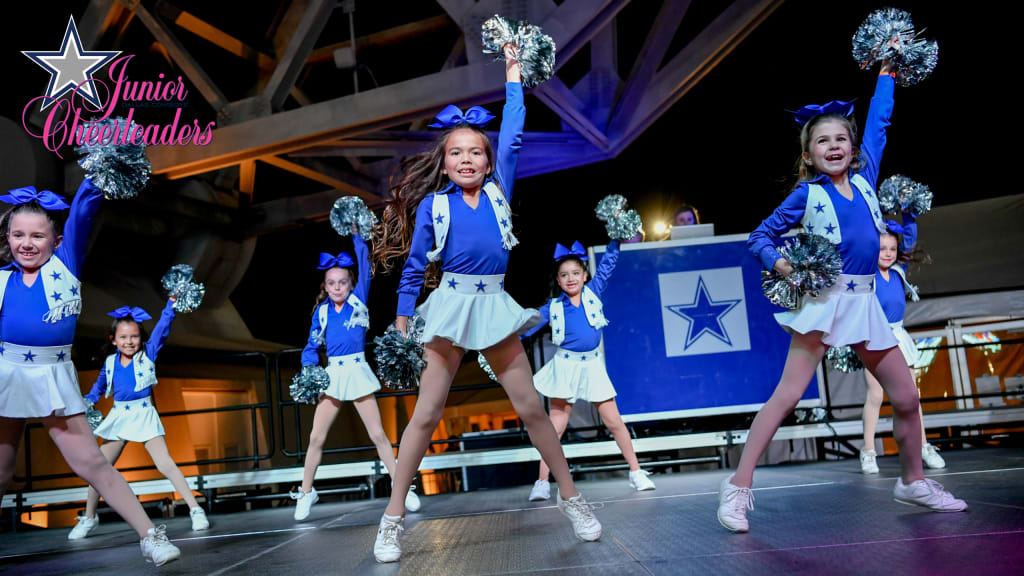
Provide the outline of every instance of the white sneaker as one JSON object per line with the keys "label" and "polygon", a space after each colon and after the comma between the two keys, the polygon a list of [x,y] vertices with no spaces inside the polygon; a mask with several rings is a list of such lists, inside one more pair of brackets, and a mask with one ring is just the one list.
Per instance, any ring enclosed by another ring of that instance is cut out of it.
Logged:
{"label": "white sneaker", "polygon": [[166,528],[164,524],[157,527],[149,529],[147,536],[140,541],[140,545],[143,557],[149,562],[153,562],[156,566],[160,566],[170,561],[177,560],[180,556],[180,550],[169,541],[166,535]]}
{"label": "white sneaker", "polygon": [[726,528],[735,532],[748,532],[749,524],[746,516],[747,510],[753,510],[754,497],[750,488],[742,488],[734,485],[730,482],[735,475],[730,475],[721,482],[719,493],[719,505],[717,515],[719,522]]}
{"label": "white sneaker", "polygon": [[529,496],[529,501],[542,501],[550,499],[550,483],[546,480],[537,480],[532,489]]}
{"label": "white sneaker", "polygon": [[942,457],[938,453],[938,448],[930,444],[926,444],[922,446],[922,460],[925,466],[930,469],[943,469],[946,467],[946,463]]}
{"label": "white sneaker", "polygon": [[414,491],[417,486],[412,485],[406,495],[405,502],[405,507],[408,512],[417,512],[421,507],[421,502],[418,496]]}
{"label": "white sneaker", "polygon": [[400,536],[404,529],[403,523],[405,518],[399,517],[393,517],[386,514],[382,516],[374,546],[374,554],[375,558],[378,563],[385,563],[398,561],[401,556]]}
{"label": "white sneaker", "polygon": [[939,483],[931,479],[924,479],[913,482],[909,485],[904,485],[901,478],[899,478],[893,492],[894,500],[901,503],[925,507],[937,512],[959,512],[967,509],[967,504],[962,500],[956,498]]}
{"label": "white sneaker", "polygon": [[862,473],[866,475],[875,474],[879,474],[879,469],[876,462],[877,455],[875,450],[860,450],[860,461]]}
{"label": "white sneaker", "polygon": [[190,514],[192,525],[192,531],[201,531],[209,528],[210,524],[205,512],[202,508],[197,506],[197,507],[190,510]]}
{"label": "white sneaker", "polygon": [[314,486],[309,493],[304,493],[300,487],[298,491],[293,491],[289,494],[292,499],[296,501],[296,508],[294,514],[294,519],[298,521],[304,520],[309,516],[311,507],[320,499]]}
{"label": "white sneaker", "polygon": [[586,502],[582,495],[578,494],[577,496],[566,500],[559,501],[559,508],[572,522],[574,531],[577,537],[584,541],[596,541],[601,537],[602,531],[601,525],[593,513],[594,506]]}
{"label": "white sneaker", "polygon": [[90,532],[98,526],[99,522],[98,516],[90,519],[83,515],[79,515],[77,518],[77,524],[68,535],[68,540],[76,540],[85,538]]}
{"label": "white sneaker", "polygon": [[656,490],[656,488],[654,483],[648,477],[650,473],[647,471],[642,469],[635,471],[629,471],[629,477],[630,485],[638,491]]}

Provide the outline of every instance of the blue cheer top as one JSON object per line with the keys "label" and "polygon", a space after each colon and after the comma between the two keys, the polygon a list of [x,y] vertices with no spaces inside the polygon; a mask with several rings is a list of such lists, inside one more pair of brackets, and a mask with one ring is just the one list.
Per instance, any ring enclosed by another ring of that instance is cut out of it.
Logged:
{"label": "blue cheer top", "polygon": [[[472,275],[497,275],[506,273],[509,251],[503,247],[502,232],[498,225],[493,207],[481,190],[477,207],[472,209],[463,199],[462,188],[449,181],[448,187],[436,193],[449,195],[450,226],[444,248],[441,253],[442,271]],[[506,82],[506,97],[496,153],[495,171],[485,182],[496,181],[508,203],[511,199],[525,119],[525,109],[521,83]],[[408,258],[404,266],[399,286],[397,316],[412,316],[423,284],[423,275],[428,262],[427,253],[435,247],[435,237],[432,218],[433,197],[428,194],[417,206],[416,223]]]}
{"label": "blue cheer top", "polygon": [[[842,237],[838,247],[843,263],[843,274],[870,275],[876,273],[879,250],[879,234],[869,206],[855,187],[852,201],[848,200],[838,192],[829,176],[821,174],[812,180],[800,182],[780,206],[749,235],[748,249],[760,259],[765,269],[771,269],[780,256],[775,247],[781,236],[800,224],[806,210],[823,207],[808,207],[808,184],[816,184],[825,189],[834,207],[838,221],[837,225]],[[874,188],[877,182],[879,165],[886,142],[886,132],[892,112],[895,80],[887,74],[879,76],[868,114],[860,149],[862,160],[858,173]],[[852,168],[848,176],[853,177]]]}
{"label": "blue cheer top", "polygon": [[[333,302],[328,298],[325,303],[327,307],[327,321],[326,332],[323,339],[329,357],[346,355],[364,351],[367,327],[352,323],[347,327],[354,310],[350,304],[344,303],[340,311],[336,311]],[[358,233],[352,236],[358,271],[358,280],[351,292],[362,302],[366,304],[369,292],[371,279],[370,256],[368,246]],[[318,350],[321,345],[318,306],[312,317],[312,325],[307,343],[302,352],[301,359],[303,366],[319,365]]]}
{"label": "blue cheer top", "polygon": [[[52,323],[43,321],[43,317],[48,313],[49,307],[41,276],[37,276],[32,286],[25,286],[21,268],[15,261],[3,267],[12,271],[7,281],[3,304],[0,308],[0,341],[26,346],[64,346],[72,344],[78,319],[77,313]],[[96,213],[103,198],[103,193],[86,178],[80,186],[71,204],[61,243],[50,258],[58,258],[77,279],[80,275],[89,237]]]}
{"label": "blue cheer top", "polygon": [[[881,270],[876,270],[875,287],[875,292],[887,319],[891,323],[902,321],[905,315],[906,305],[906,290],[902,275],[894,268],[899,267],[905,276],[905,269],[902,264],[896,263],[890,268],[888,281],[883,276]],[[911,250],[916,243],[917,231],[917,224],[911,221],[905,224],[901,242],[902,242],[901,250]]]}
{"label": "blue cheer top", "polygon": [[[120,352],[115,352],[113,376],[113,396],[115,401],[129,401],[147,398],[151,393],[148,387],[136,392],[136,378],[143,378],[151,375],[155,370],[155,363],[159,352],[168,338],[176,313],[173,307],[173,302],[168,300],[154,329],[144,346],[146,356],[149,360],[148,365],[136,364],[135,358],[131,360],[127,366],[122,366]],[[108,385],[106,371],[101,369],[97,380],[85,397],[95,404],[106,393]],[[149,371],[150,375],[143,374],[142,370]]]}
{"label": "blue cheer top", "polygon": [[[597,348],[601,340],[601,329],[594,328],[588,320],[584,309],[583,302],[578,306],[572,304],[571,299],[564,291],[556,299],[563,303],[565,336],[559,347],[576,352],[588,352]],[[592,280],[585,285],[599,298],[602,296],[619,257],[620,241],[612,240],[608,245],[605,253]],[[550,312],[551,305],[549,300],[540,309],[542,320],[541,324],[533,328],[522,336],[525,337],[533,335],[551,321]]]}

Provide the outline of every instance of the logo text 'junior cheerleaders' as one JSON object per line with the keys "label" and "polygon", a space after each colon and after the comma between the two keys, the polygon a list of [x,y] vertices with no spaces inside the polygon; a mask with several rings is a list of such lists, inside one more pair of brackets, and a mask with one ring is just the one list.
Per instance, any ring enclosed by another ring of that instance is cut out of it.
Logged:
{"label": "logo text 'junior cheerleaders'", "polygon": [[[190,122],[182,119],[182,109],[189,93],[180,77],[166,80],[162,73],[152,80],[132,80],[128,70],[134,55],[118,56],[121,52],[87,51],[83,49],[73,18],[69,20],[60,51],[44,52],[22,52],[50,74],[50,81],[45,94],[32,99],[24,107],[22,115],[23,126],[30,135],[41,140],[46,148],[58,154],[60,147],[102,143],[182,146],[191,144],[206,145],[210,143],[215,122],[208,122],[202,127],[195,118]],[[161,108],[176,108],[170,122],[142,125],[131,124],[136,108]],[[99,123],[112,116],[118,107],[128,107],[127,123],[117,123],[116,128]],[[37,106],[46,114],[41,132],[35,132],[29,125],[28,118]],[[93,73],[108,64],[106,80],[93,77]]]}

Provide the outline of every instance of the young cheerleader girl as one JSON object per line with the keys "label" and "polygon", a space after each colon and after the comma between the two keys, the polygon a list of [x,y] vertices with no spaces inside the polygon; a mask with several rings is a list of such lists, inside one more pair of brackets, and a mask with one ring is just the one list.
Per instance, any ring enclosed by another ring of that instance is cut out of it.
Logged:
{"label": "young cheerleader girl", "polygon": [[[319,364],[318,348],[326,346],[327,352],[327,370],[331,384],[321,395],[314,414],[313,426],[305,459],[301,492],[290,495],[296,501],[295,520],[305,520],[309,515],[311,506],[319,500],[313,484],[316,471],[322,459],[323,444],[343,401],[352,401],[382,461],[394,480],[396,464],[393,448],[383,429],[379,410],[374,393],[382,387],[365,360],[364,350],[369,318],[366,305],[370,286],[370,253],[365,241],[353,230],[352,236],[357,263],[344,251],[336,257],[325,253],[320,254],[319,269],[324,270],[324,278],[314,311],[309,339],[302,353],[302,366],[315,366]],[[419,509],[420,501],[411,485],[405,492],[405,505],[411,512]],[[354,270],[358,261],[358,273]]]}
{"label": "young cheerleader girl", "polygon": [[[156,385],[155,364],[159,352],[166,341],[175,318],[174,299],[170,298],[163,310],[151,338],[147,338],[142,322],[152,317],[142,308],[125,306],[107,314],[113,319],[104,351],[107,355],[96,382],[85,398],[95,404],[102,397],[114,396],[114,406],[93,434],[105,440],[99,449],[112,465],[116,464],[127,442],[138,442],[143,444],[157,468],[171,483],[189,506],[193,531],[209,529],[209,522],[204,511],[198,504],[182,473],[171,457],[164,438],[165,432],[151,395],[151,388]],[[90,485],[85,516],[78,516],[78,523],[67,536],[71,540],[84,539],[99,523],[96,511],[100,494]]]}
{"label": "young cheerleader girl", "polygon": [[[607,323],[600,298],[615,267],[619,254],[619,241],[612,239],[592,281],[588,282],[586,250],[577,241],[570,250],[558,244],[554,254],[558,294],[540,309],[544,323],[526,333],[530,336],[550,321],[553,343],[558,347],[552,359],[533,377],[537,391],[550,398],[550,419],[560,438],[567,426],[572,407],[577,399],[583,399],[595,405],[605,425],[612,434],[630,468],[629,476],[630,486],[639,491],[656,489],[646,471],[640,468],[628,431],[617,408],[615,400],[616,393],[606,371],[604,358],[599,349],[602,337],[601,330]],[[549,468],[542,459],[538,478],[528,499],[534,502],[550,498]]]}
{"label": "young cheerleader girl", "polygon": [[853,107],[843,101],[805,108],[796,114],[798,122],[802,121],[800,181],[783,204],[750,235],[749,247],[765,266],[786,275],[793,271],[789,262],[780,257],[773,244],[785,232],[798,225],[837,244],[844,267],[835,285],[817,298],[803,297],[800,308],[775,315],[777,322],[793,336],[783,375],[774,393],[754,419],[736,473],[721,482],[718,519],[730,531],[748,531],[747,509],[753,509],[752,483],[754,467],[785,417],[794,409],[828,347],[850,345],[879,380],[891,400],[895,416],[895,436],[900,446],[901,475],[894,490],[894,500],[940,511],[966,510],[966,503],[955,498],[936,481],[923,478],[919,447],[921,428],[916,389],[896,340],[874,293],[880,233],[884,228],[874,188],[893,103],[894,79],[885,60],[872,101],[860,152],[853,146],[857,131],[850,117]]}
{"label": "young cheerleader girl", "polygon": [[572,521],[576,535],[583,540],[598,540],[602,527],[574,485],[557,436],[533,388],[530,367],[517,335],[539,322],[538,312],[522,309],[503,289],[509,251],[517,242],[512,232],[509,207],[525,115],[519,63],[506,45],[506,98],[496,160],[486,133],[479,127],[491,117],[481,108],[472,108],[464,115],[451,105],[438,116],[439,125],[447,128],[432,151],[404,161],[401,179],[393,189],[393,198],[384,215],[381,233],[390,249],[376,254],[384,270],[392,259],[408,255],[400,283],[396,327],[404,331],[424,281],[424,274],[429,262],[440,262],[443,273],[439,285],[417,311],[426,320],[423,336],[426,362],[415,411],[400,441],[401,454],[391,499],[380,523],[374,550],[378,562],[397,561],[401,554],[399,536],[403,529],[403,495],[415,474],[443,412],[449,388],[466,350],[483,351],[543,458],[551,467],[563,497],[562,510]]}
{"label": "young cheerleader girl", "polygon": [[[903,260],[908,258],[916,242],[917,226],[913,214],[903,212],[903,226],[893,221],[887,221],[887,231],[880,236],[880,250],[875,281],[876,295],[895,336],[900,350],[914,379],[914,368],[918,360],[918,352],[913,339],[903,326],[903,319],[906,307],[906,296],[917,299],[916,289],[906,280],[906,269]],[[860,453],[861,470],[865,474],[877,474],[879,470],[876,460],[875,433],[884,392],[878,381],[870,371],[865,371],[867,394],[862,416],[864,445]],[[925,466],[934,469],[945,469],[945,462],[937,452],[937,448],[928,443],[924,430],[922,414],[922,459]],[[901,244],[906,252],[901,252],[899,248]]]}
{"label": "young cheerleader girl", "polygon": [[62,236],[54,214],[69,207],[53,192],[28,187],[9,191],[0,201],[15,205],[0,220],[0,262],[7,262],[0,270],[0,496],[5,491],[14,474],[18,446],[28,418],[41,418],[50,436],[73,471],[97,489],[107,501],[139,534],[143,558],[160,565],[180,557],[180,550],[168,541],[163,525],[155,528],[124,479],[102,455],[84,413],[86,409],[71,358],[71,346],[81,306],[80,275],[89,233],[103,194],[86,178],[73,200]]}

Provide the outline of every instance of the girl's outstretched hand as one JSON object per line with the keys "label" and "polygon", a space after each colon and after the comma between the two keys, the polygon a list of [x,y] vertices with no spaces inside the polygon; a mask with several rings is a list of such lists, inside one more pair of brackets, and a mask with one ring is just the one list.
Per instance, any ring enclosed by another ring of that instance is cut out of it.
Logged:
{"label": "girl's outstretched hand", "polygon": [[780,258],[774,263],[773,269],[781,274],[786,277],[793,273],[794,269],[792,265],[789,261],[784,258]]}
{"label": "girl's outstretched hand", "polygon": [[504,46],[504,58],[506,66],[506,82],[521,82],[521,68],[518,59],[518,45],[510,43]]}

